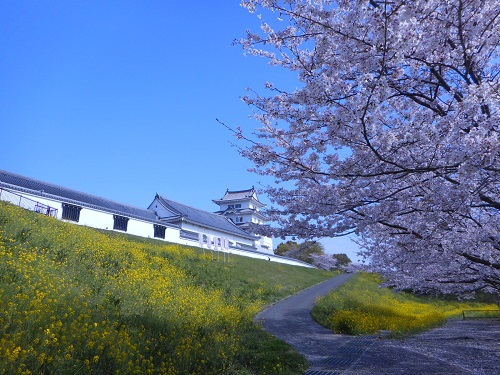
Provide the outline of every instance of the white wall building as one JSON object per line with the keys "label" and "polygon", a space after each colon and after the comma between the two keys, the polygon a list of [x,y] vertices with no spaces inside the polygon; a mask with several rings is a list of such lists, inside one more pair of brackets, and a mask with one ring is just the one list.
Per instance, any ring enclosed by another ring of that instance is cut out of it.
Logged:
{"label": "white wall building", "polygon": [[[221,202],[219,213],[211,213],[182,204],[157,195],[147,209],[135,207],[107,199],[9,172],[0,169],[0,199],[68,222],[106,230],[124,232],[134,235],[203,248],[294,265],[312,267],[308,264],[294,259],[274,255],[271,239],[254,235],[246,231],[244,225],[251,222],[261,224],[265,222],[265,218],[259,211],[263,204],[259,202],[253,189],[242,192],[227,192],[225,198],[213,202]],[[243,216],[243,220],[235,219],[236,223],[230,219]],[[230,208],[231,204],[242,206]]]}
{"label": "white wall building", "polygon": [[[229,219],[222,215],[201,210],[173,201],[159,195],[158,194],[148,208],[153,211],[161,221],[177,225],[181,228],[181,236],[187,241],[197,241],[199,245],[207,246],[211,243],[214,246],[220,247],[219,243],[226,243],[221,239],[228,240],[225,250],[240,249],[262,252],[268,254],[274,254],[272,248],[262,247],[260,243],[261,238],[249,233],[236,225]],[[212,241],[207,242],[208,235]]]}

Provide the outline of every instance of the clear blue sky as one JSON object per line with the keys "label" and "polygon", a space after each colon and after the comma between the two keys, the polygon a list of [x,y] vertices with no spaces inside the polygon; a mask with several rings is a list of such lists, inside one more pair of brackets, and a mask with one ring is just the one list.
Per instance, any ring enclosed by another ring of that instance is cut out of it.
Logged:
{"label": "clear blue sky", "polygon": [[[230,143],[238,143],[228,130],[216,122],[216,117],[233,127],[241,126],[249,132],[260,124],[249,118],[251,111],[241,100],[248,87],[263,93],[264,81],[295,85],[290,75],[269,66],[265,60],[244,55],[240,47],[232,45],[233,39],[245,36],[245,30],[259,28],[259,19],[239,6],[239,0],[201,1],[40,1],[6,0],[0,2],[0,168],[136,206],[147,207],[157,193],[177,201],[208,211],[215,211],[218,207],[210,200],[222,197],[226,190],[240,190],[273,182],[246,170],[251,166]],[[346,239],[322,240],[328,252],[346,253],[353,259],[356,246]],[[268,198],[261,196],[263,203],[269,203]]]}

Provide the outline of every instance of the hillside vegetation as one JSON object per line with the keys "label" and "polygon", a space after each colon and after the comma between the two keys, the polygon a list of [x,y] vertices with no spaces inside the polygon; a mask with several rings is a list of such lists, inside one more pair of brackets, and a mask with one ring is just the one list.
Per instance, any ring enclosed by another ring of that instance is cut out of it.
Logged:
{"label": "hillside vegetation", "polygon": [[461,317],[463,310],[498,310],[498,305],[474,302],[460,302],[447,298],[429,298],[419,297],[406,293],[396,293],[387,288],[378,287],[382,281],[378,274],[358,273],[341,286],[324,297],[319,299],[312,312],[314,318],[321,324],[337,333],[354,334],[372,334],[382,330],[391,331],[391,335],[396,336],[419,332],[443,324],[447,319]]}
{"label": "hillside vegetation", "polygon": [[214,260],[208,250],[205,255],[198,249],[113,233],[105,233],[89,228],[67,223],[0,202],[0,374],[105,374],[116,373],[159,374],[300,374],[307,366],[307,362],[287,345],[275,339],[252,324],[253,316],[267,304],[331,277],[332,273],[230,255],[227,262]]}

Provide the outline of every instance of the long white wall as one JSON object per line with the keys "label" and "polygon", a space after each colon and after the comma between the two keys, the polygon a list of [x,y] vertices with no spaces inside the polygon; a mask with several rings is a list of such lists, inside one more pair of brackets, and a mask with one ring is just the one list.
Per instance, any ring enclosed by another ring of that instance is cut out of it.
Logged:
{"label": "long white wall", "polygon": [[[222,237],[226,238],[234,244],[239,243],[249,246],[254,247],[256,251],[266,253],[264,254],[274,255],[272,248],[272,239],[266,237],[262,237],[256,240],[253,240],[235,235],[230,234],[222,233],[213,229],[200,226],[196,225],[192,223],[183,223],[182,228],[183,229],[199,233],[213,237]],[[181,239],[182,243],[188,245],[192,245],[192,240],[188,239]],[[264,247],[261,245],[266,245],[269,247]]]}
{"label": "long white wall", "polygon": [[220,234],[222,233],[213,229],[200,226],[196,225],[192,223],[183,223],[182,227],[183,229],[212,236],[213,237],[224,237],[233,242],[238,242],[243,243],[249,246],[254,246],[256,241],[242,237],[230,234]]}
{"label": "long white wall", "polygon": [[[154,238],[154,224],[147,221],[129,217],[126,231],[117,230],[113,229],[114,223],[113,213],[103,211],[90,207],[82,206],[78,222],[75,221],[62,219],[62,207],[63,203],[55,198],[45,196],[36,194],[32,194],[22,191],[15,191],[15,193],[29,199],[51,207],[57,209],[57,218],[63,221],[75,224],[130,234],[145,237]],[[166,227],[165,236],[165,241],[174,242],[178,242],[180,235],[180,228]],[[7,190],[3,190],[0,198],[19,206],[20,201],[18,196],[13,194],[9,194]],[[76,202],[72,204],[78,205]]]}
{"label": "long white wall", "polygon": [[[154,238],[154,224],[150,222],[134,218],[129,218],[127,229],[126,231],[117,230],[113,229],[114,223],[113,214],[108,212],[100,211],[91,208],[83,207],[80,213],[80,219],[77,224],[103,229],[126,233],[143,237]],[[166,227],[164,241],[175,242],[179,239],[180,233],[180,229],[178,228]],[[66,221],[73,222],[69,220],[63,220]]]}
{"label": "long white wall", "polygon": [[[62,206],[63,202],[54,197],[49,197],[18,190],[12,188],[6,189],[1,189],[0,200],[7,201],[15,205],[20,205],[25,208],[33,210],[33,207],[28,207],[20,203],[19,195],[47,206],[57,209],[57,218],[66,222],[101,229],[131,234],[143,237],[154,238],[154,223],[134,218],[129,218],[126,232],[113,229],[114,221],[112,213],[95,209],[90,207],[82,206],[78,222],[62,219]],[[219,238],[223,237],[227,238],[234,243],[238,242],[249,246],[253,246],[257,245],[257,251],[241,249],[231,247],[225,251],[230,254],[234,254],[243,256],[286,264],[305,267],[315,268],[311,265],[294,259],[278,256],[266,249],[261,247],[252,240],[237,236],[226,235],[212,229],[197,226],[186,222],[183,229]],[[180,234],[180,228],[166,226],[165,236],[164,240],[157,238],[158,240],[191,246],[199,247],[199,240],[182,238]],[[16,194],[9,193],[9,190]],[[208,248],[205,244],[203,248]],[[207,251],[213,251],[213,248]]]}
{"label": "long white wall", "polygon": [[[206,243],[201,247],[207,251],[213,251],[214,254],[221,253],[233,254],[248,257],[270,261],[278,262],[279,263],[305,267],[310,268],[317,268],[310,264],[294,259],[280,256],[273,254],[264,253],[258,250],[255,251],[242,249],[238,249],[233,247],[226,249],[219,247],[218,246],[218,250],[214,250],[214,245],[208,247]],[[182,239],[182,244],[189,246],[200,247],[200,240]],[[215,236],[220,238],[220,233]]]}

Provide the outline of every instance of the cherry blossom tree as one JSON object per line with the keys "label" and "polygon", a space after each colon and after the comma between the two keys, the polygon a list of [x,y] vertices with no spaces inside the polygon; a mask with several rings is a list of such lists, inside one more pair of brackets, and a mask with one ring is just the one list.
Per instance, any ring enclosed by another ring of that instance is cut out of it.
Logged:
{"label": "cherry blossom tree", "polygon": [[300,244],[294,241],[286,241],[288,242],[279,244],[275,250],[275,254],[294,258],[305,262],[312,263],[312,255],[325,255],[324,246],[320,242],[314,241],[306,241]]}
{"label": "cherry blossom tree", "polygon": [[247,37],[238,41],[246,53],[266,58],[272,64],[293,72],[297,78],[296,89],[288,90],[267,82],[265,94],[253,93],[244,98],[262,125],[252,137],[238,128],[236,136],[251,142],[240,152],[254,163],[256,173],[273,176],[277,184],[265,188],[274,205],[267,212],[278,225],[266,234],[277,236],[293,235],[308,239],[357,233],[364,255],[369,258],[374,269],[381,272],[397,287],[425,291],[460,292],[500,289],[500,161],[499,157],[500,99],[500,8],[498,0],[345,0],[331,1],[293,0],[243,0],[242,6],[261,15],[261,30],[247,32]]}
{"label": "cherry blossom tree", "polygon": [[287,241],[286,243],[282,243],[278,245],[275,251],[275,254],[288,257],[294,258],[313,265],[321,269],[330,270],[339,268],[340,264],[336,257],[325,253],[324,247],[320,242],[314,241],[306,241],[300,244],[294,241]]}

